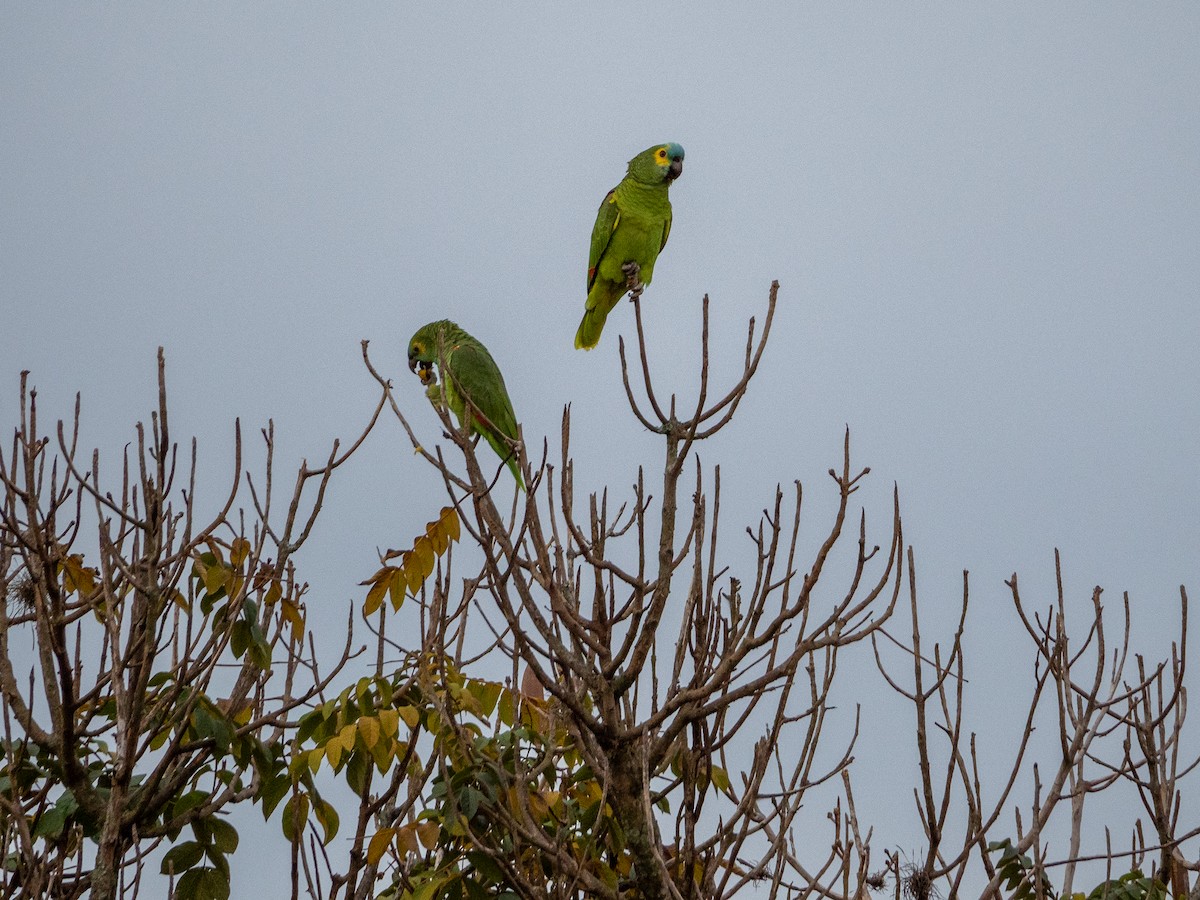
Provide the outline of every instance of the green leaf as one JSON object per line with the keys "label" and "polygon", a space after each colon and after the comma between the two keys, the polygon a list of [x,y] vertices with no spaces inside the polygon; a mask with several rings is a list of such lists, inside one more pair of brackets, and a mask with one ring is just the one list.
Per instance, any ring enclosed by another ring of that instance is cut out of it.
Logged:
{"label": "green leaf", "polygon": [[502,685],[496,682],[479,679],[472,679],[468,684],[468,691],[478,700],[483,716],[490,716],[501,694],[504,689]]}
{"label": "green leaf", "polygon": [[731,789],[731,783],[728,774],[723,768],[716,766],[712,766],[710,772],[711,781],[720,791],[727,792]]}
{"label": "green leaf", "polygon": [[244,654],[250,644],[251,638],[249,624],[243,619],[239,619],[232,625],[230,636],[230,648],[235,658],[240,659]]}
{"label": "green leaf", "polygon": [[62,811],[67,816],[71,816],[79,809],[78,804],[71,791],[67,790],[57,798],[55,808]]}
{"label": "green leaf", "polygon": [[173,817],[180,817],[195,808],[199,806],[209,799],[210,795],[206,792],[199,790],[195,790],[184,794],[175,800],[172,806]]}
{"label": "green leaf", "polygon": [[203,856],[203,847],[198,841],[185,841],[173,847],[164,855],[160,869],[161,873],[168,875],[172,873],[179,875],[195,866]]}
{"label": "green leaf", "polygon": [[499,697],[499,710],[498,714],[501,722],[505,725],[510,727],[515,723],[516,703],[517,699],[516,692],[509,689],[503,689]]}
{"label": "green leaf", "polygon": [[464,876],[461,883],[465,886],[468,900],[489,900],[492,896],[489,890],[477,879]]}
{"label": "green leaf", "polygon": [[370,757],[364,753],[359,751],[351,754],[346,765],[346,777],[347,783],[358,796],[363,797],[367,787],[367,776],[371,767]]}
{"label": "green leaf", "polygon": [[484,799],[482,794],[474,788],[468,786],[461,791],[458,797],[459,807],[465,817],[469,819],[474,817],[478,809],[480,802]]}
{"label": "green leaf", "polygon": [[324,832],[323,844],[327,846],[336,835],[340,822],[338,815],[332,804],[317,796],[314,801],[313,811]]}
{"label": "green leaf", "polygon": [[250,625],[251,642],[249,646],[249,653],[250,659],[260,670],[268,670],[271,666],[271,652],[270,647],[257,622],[253,621]]}
{"label": "green leaf", "polygon": [[309,739],[316,731],[318,727],[324,723],[325,717],[321,710],[317,709],[303,715],[300,719],[298,725],[295,740],[299,745]]}
{"label": "green leaf", "polygon": [[195,868],[186,872],[177,882],[175,896],[181,900],[228,900],[230,893],[229,877],[214,868]]}
{"label": "green leaf", "polygon": [[45,837],[54,840],[60,836],[65,826],[68,816],[62,809],[55,807],[48,810],[40,817],[34,830],[35,836]]}
{"label": "green leaf", "polygon": [[456,873],[435,873],[431,879],[418,886],[412,893],[412,900],[434,900],[438,895],[444,885],[450,880],[456,877]]}
{"label": "green leaf", "polygon": [[285,838],[292,843],[296,843],[302,835],[308,819],[310,804],[309,796],[305,793],[294,793],[285,805],[282,816],[282,828]]}
{"label": "green leaf", "polygon": [[480,875],[489,882],[496,884],[503,883],[505,879],[504,871],[499,864],[485,853],[478,851],[468,851],[466,855],[467,859],[476,871]]}
{"label": "green leaf", "polygon": [[212,715],[206,707],[199,704],[193,712],[192,721],[198,737],[202,739],[212,739],[216,747],[223,753],[228,752],[234,737],[233,731],[223,717]]}
{"label": "green leaf", "polygon": [[263,807],[264,820],[268,819],[282,798],[286,795],[292,784],[291,778],[285,773],[282,772],[272,777],[263,777],[260,782],[258,795]]}
{"label": "green leaf", "polygon": [[209,819],[209,828],[212,838],[213,845],[224,854],[231,854],[236,851],[240,839],[236,830],[228,821],[214,817]]}

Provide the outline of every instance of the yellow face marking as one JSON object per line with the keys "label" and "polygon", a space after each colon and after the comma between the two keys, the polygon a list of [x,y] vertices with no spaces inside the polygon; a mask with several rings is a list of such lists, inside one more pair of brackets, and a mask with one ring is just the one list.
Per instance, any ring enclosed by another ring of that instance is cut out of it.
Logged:
{"label": "yellow face marking", "polygon": [[667,150],[665,146],[657,149],[655,156],[659,165],[669,165]]}

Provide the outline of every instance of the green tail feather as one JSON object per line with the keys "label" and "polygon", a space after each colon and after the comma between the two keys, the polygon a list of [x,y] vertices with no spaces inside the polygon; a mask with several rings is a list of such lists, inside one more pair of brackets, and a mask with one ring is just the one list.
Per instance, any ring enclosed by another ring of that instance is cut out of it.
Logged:
{"label": "green tail feather", "polygon": [[507,465],[516,480],[518,487],[525,491],[525,486],[518,462],[518,455],[516,449],[511,449],[504,441],[489,433],[483,432],[484,437],[495,452]]}
{"label": "green tail feather", "polygon": [[588,295],[586,310],[575,338],[575,348],[590,350],[597,345],[609,314],[626,292],[625,286],[597,279]]}
{"label": "green tail feather", "polygon": [[509,458],[507,462],[510,469],[515,479],[518,486],[521,490],[525,490],[525,486],[517,461],[516,455],[514,452]]}
{"label": "green tail feather", "polygon": [[576,349],[592,349],[597,345],[607,318],[608,310],[604,309],[588,309],[585,313],[577,332],[574,345]]}

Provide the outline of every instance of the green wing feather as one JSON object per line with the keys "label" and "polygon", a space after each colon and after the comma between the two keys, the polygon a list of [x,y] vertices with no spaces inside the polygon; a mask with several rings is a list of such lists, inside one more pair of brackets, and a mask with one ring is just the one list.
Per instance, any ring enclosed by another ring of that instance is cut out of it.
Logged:
{"label": "green wing feather", "polygon": [[588,268],[587,286],[590,292],[595,282],[600,260],[610,243],[620,218],[620,212],[617,205],[615,189],[609,191],[602,202],[598,211],[591,238]]}
{"label": "green wing feather", "polygon": [[448,353],[445,365],[448,385],[447,396],[450,401],[450,386],[459,397],[458,408],[452,400],[451,405],[461,423],[469,413],[472,431],[481,435],[501,458],[506,461],[518,484],[524,487],[515,452],[508,444],[505,438],[515,442],[519,438],[514,410],[498,367],[486,349],[475,339],[465,336]]}

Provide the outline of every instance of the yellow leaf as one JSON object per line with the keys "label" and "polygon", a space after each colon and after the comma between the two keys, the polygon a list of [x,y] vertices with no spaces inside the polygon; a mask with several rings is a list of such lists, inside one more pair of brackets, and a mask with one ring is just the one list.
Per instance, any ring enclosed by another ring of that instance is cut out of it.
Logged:
{"label": "yellow leaf", "polygon": [[415,854],[419,852],[419,848],[415,831],[415,826],[411,825],[406,825],[396,829],[396,845],[401,853],[411,853]]}
{"label": "yellow leaf", "polygon": [[436,558],[432,544],[428,536],[423,535],[416,540],[413,550],[413,554],[416,558],[421,577],[422,582],[432,573]]}
{"label": "yellow leaf", "polygon": [[576,785],[573,792],[581,805],[585,808],[589,807],[599,801],[602,795],[602,791],[598,783],[594,780],[590,780]]}
{"label": "yellow leaf", "polygon": [[215,558],[218,564],[224,567],[224,558],[222,550],[219,544],[211,537],[205,539],[205,543]]}
{"label": "yellow leaf", "polygon": [[358,702],[362,704],[369,693],[374,684],[374,679],[365,676],[359,678],[355,684],[355,695]]}
{"label": "yellow leaf", "polygon": [[364,616],[372,616],[380,607],[384,597],[387,592],[389,579],[379,579],[372,586],[367,595],[364,605]]}
{"label": "yellow leaf", "polygon": [[399,712],[395,709],[381,709],[378,715],[378,719],[383,731],[384,735],[390,738],[394,738],[398,734],[399,718]]}
{"label": "yellow leaf", "polygon": [[64,586],[68,592],[78,593],[82,596],[89,595],[96,587],[96,570],[83,565],[83,556],[78,554],[71,554],[64,559],[62,565],[64,577]]}
{"label": "yellow leaf", "polygon": [[483,716],[489,716],[495,708],[497,700],[504,688],[500,683],[479,679],[473,679],[468,682],[467,690],[479,701]]}
{"label": "yellow leaf", "polygon": [[376,832],[369,843],[367,853],[367,858],[370,865],[377,865],[397,832],[395,828],[383,828]]}
{"label": "yellow leaf", "polygon": [[440,826],[435,822],[424,822],[415,826],[416,833],[422,845],[428,850],[432,850],[436,845],[438,837],[440,833]]}
{"label": "yellow leaf", "polygon": [[409,706],[400,706],[396,711],[401,719],[411,728],[416,728],[420,721],[420,712],[415,707]]}
{"label": "yellow leaf", "polygon": [[380,739],[380,723],[379,719],[371,717],[363,717],[358,722],[358,730],[362,737],[367,748],[372,749]]}
{"label": "yellow leaf", "polygon": [[309,752],[308,759],[308,763],[309,767],[314,774],[318,771],[321,761],[325,754],[325,747],[318,747]]}
{"label": "yellow leaf", "polygon": [[544,821],[548,816],[548,806],[540,793],[534,792],[530,792],[528,796],[529,804],[529,811],[531,816],[535,821],[540,822]]}
{"label": "yellow leaf", "polygon": [[394,611],[398,611],[401,607],[406,596],[407,582],[403,570],[397,568],[393,570],[392,574],[388,582],[388,587],[391,603]]}
{"label": "yellow leaf", "polygon": [[218,700],[217,705],[219,709],[235,723],[240,726],[244,726],[250,721],[253,711],[253,702],[246,699],[235,705],[231,699],[226,698]]}
{"label": "yellow leaf", "polygon": [[343,749],[340,740],[332,739],[324,746],[325,755],[332,767],[336,769],[340,761]]}
{"label": "yellow leaf", "polygon": [[342,748],[347,752],[353,751],[356,740],[358,731],[357,722],[352,722],[342,728],[339,734],[339,738]]}
{"label": "yellow leaf", "polygon": [[362,585],[374,584],[386,576],[390,568],[391,567],[384,565],[366,580],[359,583]]}
{"label": "yellow leaf", "polygon": [[440,526],[440,521],[435,521],[427,524],[426,529],[426,533],[436,554],[440,556],[445,552],[448,546],[448,539],[444,532]]}
{"label": "yellow leaf", "polygon": [[433,877],[430,881],[425,882],[417,887],[412,893],[411,900],[432,900],[441,895],[444,886],[458,876],[450,875],[450,876],[439,874]]}
{"label": "yellow leaf", "polygon": [[278,601],[282,595],[282,587],[279,578],[273,578],[265,596],[264,601],[267,605],[271,605]]}
{"label": "yellow leaf", "polygon": [[232,565],[239,568],[248,556],[251,549],[250,541],[243,537],[238,537],[232,542],[230,558]]}
{"label": "yellow leaf", "polygon": [[414,552],[405,552],[403,559],[403,570],[409,591],[415,596],[424,580],[419,571],[420,567]]}
{"label": "yellow leaf", "polygon": [[298,639],[303,639],[305,630],[305,620],[298,605],[287,599],[282,605],[281,610],[283,618],[291,625],[294,636]]}
{"label": "yellow leaf", "polygon": [[224,587],[227,581],[229,571],[219,564],[207,568],[204,574],[204,582],[207,592],[211,594],[215,593]]}
{"label": "yellow leaf", "polygon": [[460,524],[457,511],[453,506],[448,506],[443,508],[440,519],[440,526],[450,541],[455,542],[459,541],[460,537]]}

